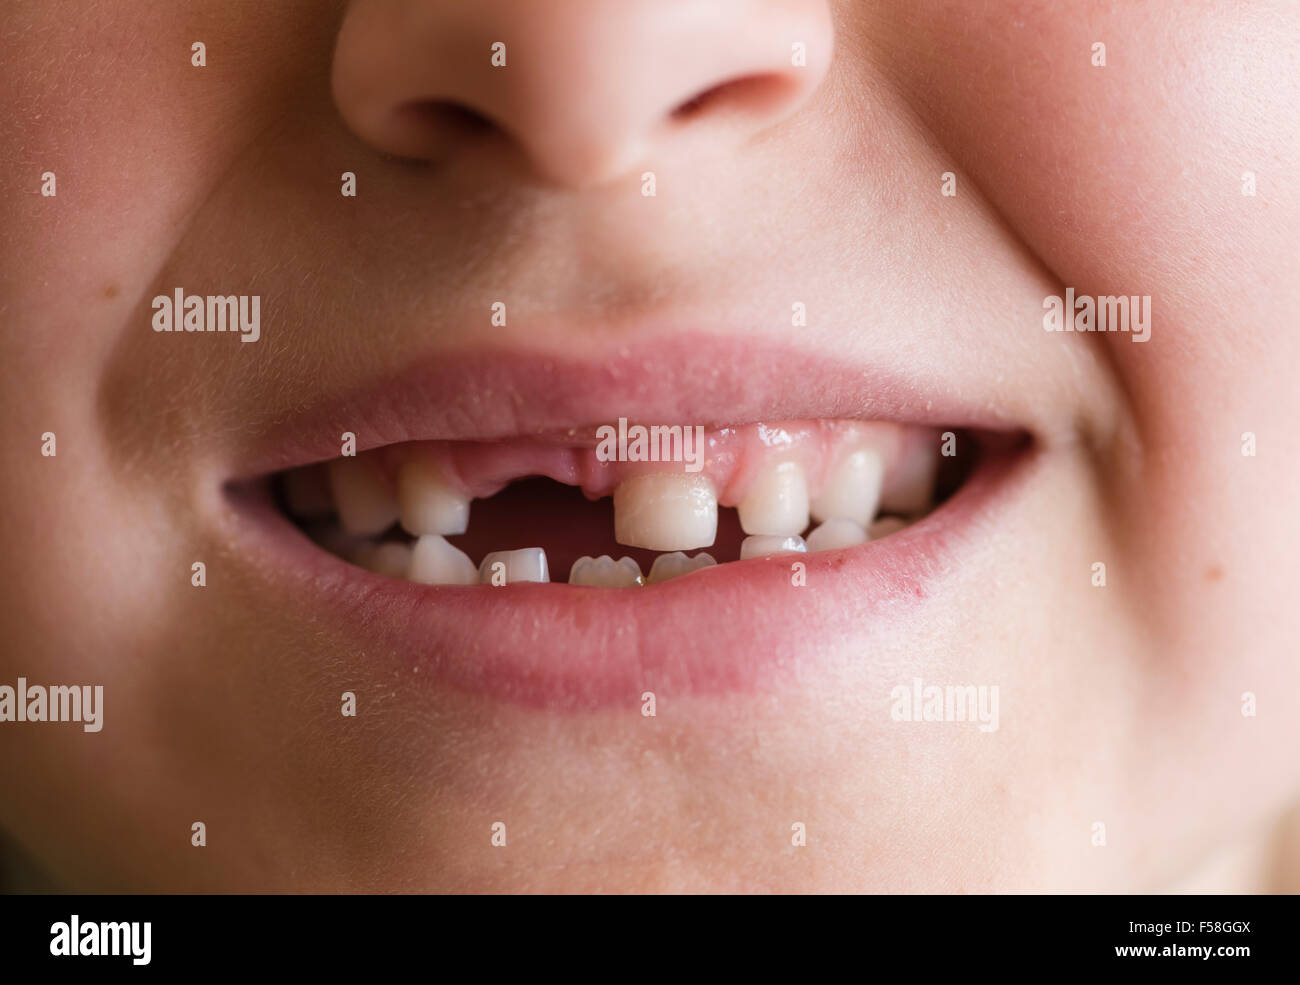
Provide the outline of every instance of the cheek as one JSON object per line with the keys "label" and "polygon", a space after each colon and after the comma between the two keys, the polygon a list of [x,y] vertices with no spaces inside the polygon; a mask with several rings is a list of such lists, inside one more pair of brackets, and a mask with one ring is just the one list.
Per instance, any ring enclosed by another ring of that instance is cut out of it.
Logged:
{"label": "cheek", "polygon": [[[0,52],[0,117],[7,121],[0,178],[0,269],[20,272],[10,307],[25,324],[58,326],[58,337],[45,333],[41,345],[80,350],[109,337],[98,322],[121,323],[175,243],[191,213],[279,113],[292,111],[294,83],[313,75],[317,53],[322,72],[328,68],[330,17],[307,18],[320,4],[280,4],[275,22],[254,23],[224,5],[143,1],[121,9],[95,4],[93,16],[77,0],[53,0],[24,7],[8,37],[23,39]],[[192,44],[205,44],[206,66],[193,65]],[[40,194],[46,172],[53,173],[57,196]],[[283,94],[277,101],[264,98],[269,91]]]}
{"label": "cheek", "polygon": [[[1132,380],[1141,413],[1171,426],[1194,405],[1194,390],[1210,385],[1219,393],[1257,385],[1260,370],[1277,378],[1280,366],[1259,365],[1260,344],[1232,337],[1240,331],[1265,334],[1300,297],[1294,270],[1300,190],[1288,177],[1300,163],[1300,106],[1294,98],[1295,46],[1284,41],[1300,37],[1300,8],[1277,10],[1216,3],[1185,10],[1160,3],[1060,5],[1035,1],[1015,4],[1015,16],[945,0],[923,0],[881,22],[881,66],[906,92],[976,194],[984,196],[1060,280],[1084,293],[1152,296],[1157,345],[1115,340],[1114,357]],[[1243,195],[1247,171],[1255,173],[1256,195]],[[1105,66],[1095,65],[1094,44],[1105,44]],[[925,38],[930,55],[915,58],[917,36]]]}
{"label": "cheek", "polygon": [[[1300,363],[1300,337],[1293,329],[1300,291],[1294,260],[1300,253],[1300,106],[1294,98],[1300,7],[1217,3],[1183,9],[1160,3],[1015,3],[1015,13],[943,0],[874,10],[874,57],[941,141],[959,176],[959,194],[981,195],[1046,266],[1054,281],[1087,295],[1150,295],[1152,302],[1151,340],[1137,344],[1128,336],[1059,336],[1060,342],[1104,346],[1126,392],[1129,427],[1104,450],[1105,515],[1114,543],[1098,545],[1125,570],[1123,591],[1153,630],[1162,673],[1187,674],[1175,686],[1211,692],[1216,703],[1246,688],[1239,679],[1254,678],[1267,690],[1285,687],[1286,641],[1295,626],[1287,590],[1300,576],[1293,550],[1300,528],[1283,490],[1293,488],[1300,444],[1291,422],[1300,410],[1291,368]],[[1256,433],[1258,455],[1242,455],[1244,433]],[[1106,65],[1094,65],[1093,44],[1105,43]],[[1044,334],[1038,321],[1006,330]]]}

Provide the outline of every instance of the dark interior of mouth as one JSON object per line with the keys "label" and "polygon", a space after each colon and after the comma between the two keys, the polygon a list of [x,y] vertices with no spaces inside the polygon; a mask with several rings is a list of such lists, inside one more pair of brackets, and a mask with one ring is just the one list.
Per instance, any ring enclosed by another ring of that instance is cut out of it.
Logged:
{"label": "dark interior of mouth", "polygon": [[[476,560],[493,551],[523,547],[542,547],[546,552],[553,579],[565,578],[574,561],[584,556],[631,556],[645,573],[660,552],[625,546],[615,541],[613,500],[610,496],[594,502],[587,499],[580,490],[543,477],[529,477],[513,482],[495,496],[473,502],[469,531],[463,535],[451,536],[446,539]],[[717,539],[712,547],[702,548],[720,562],[738,557],[743,536],[736,509],[719,506]]]}
{"label": "dark interior of mouth", "polygon": [[[564,581],[573,562],[584,556],[632,557],[646,573],[660,552],[621,545],[614,538],[614,513],[612,496],[591,502],[579,489],[544,477],[526,475],[511,482],[494,496],[473,500],[469,529],[465,534],[448,536],[447,540],[477,562],[490,552],[539,547],[546,552],[552,580]],[[1024,435],[958,431],[958,455],[941,458],[931,513],[942,506],[967,480],[984,459],[1014,452]],[[744,537],[735,508],[719,506],[717,536],[713,546],[699,549],[711,554],[719,564],[738,559]],[[275,476],[273,488],[282,513],[321,544],[322,523],[307,523],[294,519],[287,507],[281,476]],[[414,541],[398,524],[375,540]]]}

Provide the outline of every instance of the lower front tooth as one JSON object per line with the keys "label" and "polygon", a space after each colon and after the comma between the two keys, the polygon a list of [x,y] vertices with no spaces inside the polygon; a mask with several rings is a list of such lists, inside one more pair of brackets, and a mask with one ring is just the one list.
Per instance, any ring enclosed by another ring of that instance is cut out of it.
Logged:
{"label": "lower front tooth", "polygon": [[805,552],[807,548],[802,537],[796,536],[781,536],[759,535],[746,537],[742,542],[740,549],[740,560],[782,553]]}
{"label": "lower front tooth", "polygon": [[485,556],[479,567],[479,581],[483,584],[490,584],[498,587],[513,583],[531,582],[544,583],[549,581],[547,558],[544,550],[539,547],[509,551],[492,552]]}
{"label": "lower front tooth", "polygon": [[826,521],[813,530],[807,538],[807,547],[809,551],[836,550],[858,545],[868,541],[867,533],[862,526],[852,520],[843,518],[834,518]]}
{"label": "lower front tooth", "polygon": [[396,521],[398,511],[395,499],[369,461],[352,456],[332,460],[328,465],[331,488],[341,527],[347,533],[367,536],[382,533]]}
{"label": "lower front tooth", "polygon": [[608,555],[603,555],[598,558],[582,557],[573,564],[569,577],[569,584],[593,587],[607,587],[618,588],[639,586],[644,583],[639,567],[634,559],[624,556],[616,562]]}
{"label": "lower front tooth", "polygon": [[709,553],[702,552],[691,558],[681,551],[658,555],[652,564],[646,579],[647,584],[654,584],[682,576],[706,567],[716,566],[717,562]]}
{"label": "lower front tooth", "polygon": [[659,551],[684,550],[710,546],[715,541],[717,526],[717,499],[710,481],[705,476],[673,473],[649,473],[631,477],[620,483],[614,492],[615,538],[619,544]]}
{"label": "lower front tooth", "polygon": [[464,553],[440,536],[427,535],[418,538],[412,551],[407,576],[409,580],[424,584],[473,585],[478,583],[478,573],[471,559]]}
{"label": "lower front tooth", "polygon": [[354,563],[376,574],[400,578],[407,577],[411,562],[412,549],[407,544],[394,541],[389,541],[378,544],[367,544],[357,549],[353,556]]}

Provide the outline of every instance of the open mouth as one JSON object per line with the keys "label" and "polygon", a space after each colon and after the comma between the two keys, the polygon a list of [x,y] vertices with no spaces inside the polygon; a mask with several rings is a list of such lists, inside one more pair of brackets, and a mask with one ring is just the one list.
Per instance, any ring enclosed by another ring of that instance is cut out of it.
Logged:
{"label": "open mouth", "polygon": [[[780,363],[761,345],[721,355],[698,337],[687,345],[628,346],[590,362],[500,354],[446,355],[369,388],[296,411],[262,432],[239,477],[224,481],[223,539],[258,592],[310,617],[311,630],[429,683],[534,707],[569,710],[638,705],[646,691],[679,696],[754,691],[863,659],[848,650],[874,638],[902,646],[934,616],[926,607],[979,605],[963,579],[990,563],[988,531],[1005,519],[1039,446],[1035,431],[1012,424],[986,401],[958,403],[936,387],[924,391],[783,351]],[[339,438],[354,435],[356,455],[343,454]]]}
{"label": "open mouth", "polygon": [[627,424],[576,429],[561,441],[522,439],[493,442],[404,442],[273,475],[279,508],[311,541],[340,558],[382,576],[426,584],[503,588],[513,584],[564,581],[577,587],[637,589],[748,559],[847,550],[891,535],[922,519],[960,487],[981,452],[990,453],[989,436],[906,425],[839,420],[766,423],[707,430],[703,426]]}

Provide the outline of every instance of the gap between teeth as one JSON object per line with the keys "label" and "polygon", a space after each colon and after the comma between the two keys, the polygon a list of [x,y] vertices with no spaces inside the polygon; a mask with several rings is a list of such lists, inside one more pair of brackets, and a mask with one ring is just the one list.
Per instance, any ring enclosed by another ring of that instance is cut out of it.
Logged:
{"label": "gap between teeth", "polygon": [[[328,497],[298,474],[290,473],[283,488],[292,513],[305,517],[328,515],[330,498],[342,533],[354,545],[337,552],[373,572],[426,584],[502,586],[522,582],[549,582],[549,569],[543,548],[490,552],[478,565],[445,538],[468,530],[471,500],[429,462],[414,460],[400,466],[392,489],[365,459],[345,456],[315,470],[328,476]],[[753,474],[746,493],[736,507],[745,538],[740,547],[740,560],[785,553],[844,549],[886,536],[909,523],[898,516],[876,517],[881,507],[894,511],[900,502],[917,513],[930,504],[935,468],[923,461],[895,485],[889,501],[882,503],[884,470],[880,454],[872,448],[851,448],[831,466],[816,496],[811,498],[803,466],[787,459],[767,462]],[[615,539],[621,544],[661,552],[644,576],[633,558],[582,557],[571,566],[569,584],[596,587],[634,587],[664,582],[718,563],[708,552],[689,557],[683,552],[713,546],[718,528],[718,498],[709,478],[699,473],[653,472],[628,476],[614,490]],[[393,541],[356,543],[355,538],[380,536],[397,522],[416,539],[410,544]]]}

